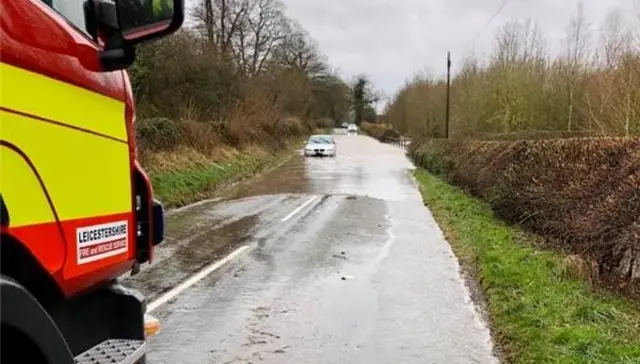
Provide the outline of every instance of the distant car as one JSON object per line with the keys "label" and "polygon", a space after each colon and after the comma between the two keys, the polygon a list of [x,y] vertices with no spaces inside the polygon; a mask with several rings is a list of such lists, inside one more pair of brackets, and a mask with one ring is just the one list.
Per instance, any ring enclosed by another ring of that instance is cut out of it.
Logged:
{"label": "distant car", "polygon": [[304,152],[305,156],[325,156],[336,157],[337,147],[336,143],[334,139],[331,135],[313,135],[308,139]]}
{"label": "distant car", "polygon": [[343,129],[347,129],[349,125],[349,124],[345,122],[346,123],[342,123],[341,125]]}
{"label": "distant car", "polygon": [[349,124],[347,128],[347,131],[349,135],[356,134],[358,133],[358,127],[354,124]]}

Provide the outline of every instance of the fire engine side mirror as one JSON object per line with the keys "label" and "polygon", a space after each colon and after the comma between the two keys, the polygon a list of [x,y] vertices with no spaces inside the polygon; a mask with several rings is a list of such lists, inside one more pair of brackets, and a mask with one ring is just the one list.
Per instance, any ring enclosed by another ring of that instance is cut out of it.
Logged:
{"label": "fire engine side mirror", "polygon": [[104,47],[99,56],[104,71],[112,71],[126,68],[133,63],[135,56],[134,48],[136,44],[158,38],[169,34],[179,29],[184,20],[184,0],[93,0],[85,4],[85,10],[87,25],[90,34],[97,40],[99,35],[106,40]]}
{"label": "fire engine side mirror", "polygon": [[184,5],[183,0],[115,0],[115,7],[118,23],[119,30],[123,38],[127,43],[132,44],[138,43],[167,35],[179,29],[183,22],[184,18]]}

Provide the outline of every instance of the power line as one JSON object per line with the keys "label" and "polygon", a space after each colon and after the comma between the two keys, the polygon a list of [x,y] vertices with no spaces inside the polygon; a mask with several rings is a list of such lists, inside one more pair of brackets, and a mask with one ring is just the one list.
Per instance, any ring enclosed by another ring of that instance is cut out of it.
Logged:
{"label": "power line", "polygon": [[[509,0],[504,0],[500,7],[498,9],[493,15],[486,23],[473,40],[470,44],[473,44],[474,48],[476,42],[479,38],[490,25],[500,14],[509,2]],[[468,46],[464,48],[466,49],[470,48]]]}

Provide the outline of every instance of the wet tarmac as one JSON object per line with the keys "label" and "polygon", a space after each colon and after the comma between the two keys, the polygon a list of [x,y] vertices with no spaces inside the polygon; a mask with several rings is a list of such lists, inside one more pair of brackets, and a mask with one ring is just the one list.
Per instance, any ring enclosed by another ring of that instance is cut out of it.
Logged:
{"label": "wet tarmac", "polygon": [[138,288],[152,301],[205,267],[240,247],[249,246],[244,252],[152,312],[162,323],[161,331],[150,340],[149,363],[438,363],[446,364],[496,363],[489,331],[471,300],[455,258],[429,211],[424,207],[410,171],[413,167],[398,147],[383,144],[364,136],[337,136],[338,154],[336,158],[307,158],[296,156],[286,164],[246,184],[241,185],[220,200],[202,203],[173,213],[168,218],[167,239],[158,249],[155,263],[125,282]]}

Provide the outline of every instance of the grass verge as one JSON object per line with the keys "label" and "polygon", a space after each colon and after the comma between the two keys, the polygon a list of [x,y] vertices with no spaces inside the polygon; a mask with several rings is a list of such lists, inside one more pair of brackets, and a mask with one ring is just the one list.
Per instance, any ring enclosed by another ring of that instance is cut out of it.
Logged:
{"label": "grass verge", "polygon": [[640,363],[640,308],[633,303],[616,296],[591,290],[586,281],[570,278],[564,273],[563,256],[554,252],[536,249],[535,239],[518,229],[496,219],[491,210],[485,203],[470,197],[463,191],[444,182],[419,168],[415,173],[425,202],[444,232],[465,269],[473,274],[483,289],[495,338],[507,361],[516,364],[543,364],[548,363],[577,364],[635,364]]}
{"label": "grass verge", "polygon": [[255,175],[286,160],[291,154],[290,149],[274,154],[261,151],[257,153],[253,151],[236,152],[217,163],[202,157],[195,163],[187,163],[188,167],[158,171],[150,171],[150,176],[153,184],[155,196],[168,207],[178,207],[204,199],[213,197],[220,187]]}

